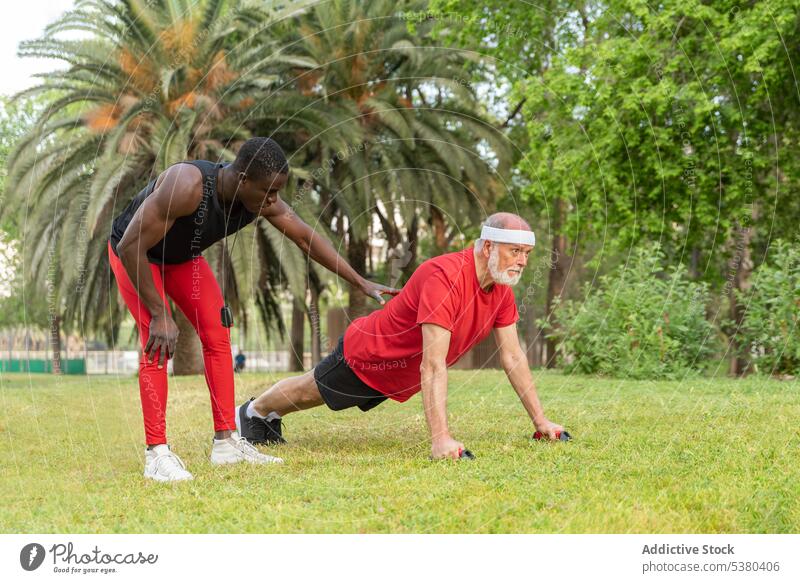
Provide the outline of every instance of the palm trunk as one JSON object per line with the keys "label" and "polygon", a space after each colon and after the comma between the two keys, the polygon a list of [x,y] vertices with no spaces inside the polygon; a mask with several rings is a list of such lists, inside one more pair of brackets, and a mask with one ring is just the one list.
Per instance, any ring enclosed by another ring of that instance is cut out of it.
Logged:
{"label": "palm trunk", "polygon": [[[734,324],[734,331],[731,337],[731,351],[732,357],[730,362],[729,373],[733,376],[744,376],[749,370],[749,360],[744,355],[747,347],[741,344],[737,339],[736,332],[741,329],[745,315],[745,306],[738,302],[736,294],[736,289],[741,293],[748,291],[751,286],[751,278],[754,266],[751,254],[750,246],[753,236],[753,227],[745,224],[740,227],[734,255],[729,264],[729,273],[733,274],[733,280],[729,290],[730,310],[730,317]],[[757,218],[757,211],[754,204],[751,217],[754,222]]]}
{"label": "palm trunk", "polygon": [[[361,241],[351,238],[348,248],[348,260],[350,264],[356,272],[363,276],[366,270],[366,257],[369,249],[369,245],[367,241]],[[355,288],[352,284],[349,287],[349,293],[348,316],[351,321],[354,319],[366,314],[366,301],[367,299],[360,289]]]}
{"label": "palm trunk", "polygon": [[403,268],[403,272],[405,280],[408,280],[416,269],[417,265],[417,260],[419,233],[419,222],[418,217],[415,213],[408,228],[408,247],[407,252],[408,260]]}
{"label": "palm trunk", "polygon": [[289,370],[293,372],[299,372],[304,370],[303,356],[304,352],[304,340],[305,314],[299,299],[295,298],[292,305],[292,311],[290,337]]}
{"label": "palm trunk", "polygon": [[319,307],[319,291],[316,285],[311,284],[310,289],[309,317],[311,332],[311,342],[312,366],[316,366],[321,360],[321,325]]}
{"label": "palm trunk", "polygon": [[61,316],[55,315],[51,317],[50,326],[50,341],[52,356],[52,374],[62,374],[61,357],[60,317]]}
{"label": "palm trunk", "polygon": [[179,331],[175,352],[173,359],[173,375],[196,375],[204,373],[204,366],[201,342],[193,326],[180,309],[176,309],[172,311],[174,320]]}
{"label": "palm trunk", "polygon": [[[566,283],[566,278],[569,267],[569,258],[566,254],[566,236],[561,232],[566,219],[566,205],[563,199],[557,198],[554,203],[553,240],[551,254],[551,265],[548,284],[546,311],[548,321],[553,331],[558,330],[559,325],[553,313],[556,299],[563,294]],[[556,364],[556,340],[548,338],[546,342],[546,351],[545,364],[547,368],[554,368]]]}
{"label": "palm trunk", "polygon": [[438,250],[442,252],[446,251],[448,246],[448,241],[446,235],[446,224],[442,212],[437,207],[433,206],[431,208],[431,222],[435,245]]}
{"label": "palm trunk", "polygon": [[375,212],[378,217],[387,240],[388,249],[394,249],[401,243],[401,237],[398,229],[395,223],[384,216],[379,207],[375,206]]}

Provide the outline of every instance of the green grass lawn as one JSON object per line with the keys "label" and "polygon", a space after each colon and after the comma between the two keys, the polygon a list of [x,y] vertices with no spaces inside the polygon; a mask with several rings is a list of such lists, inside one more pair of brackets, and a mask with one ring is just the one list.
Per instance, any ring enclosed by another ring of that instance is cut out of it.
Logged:
{"label": "green grass lawn", "polygon": [[[428,462],[429,444],[419,396],[402,405],[390,401],[365,414],[357,410],[335,413],[323,408],[287,416],[284,426],[289,445],[266,450],[285,458],[284,466],[214,468],[208,461],[212,427],[208,393],[202,377],[171,378],[168,423],[170,442],[195,476],[194,482],[166,486],[144,481],[141,411],[135,377],[63,377],[4,374],[0,378],[0,435],[3,439],[0,532],[250,532],[354,532],[695,533],[800,533],[800,383],[751,378],[746,380],[704,379],[675,382],[625,381],[536,372],[539,392],[549,418],[565,425],[575,438],[571,443],[531,443],[532,426],[501,371],[452,371],[449,403],[451,432],[478,456],[475,461]],[[237,401],[258,393],[278,376],[250,374],[237,378]]]}

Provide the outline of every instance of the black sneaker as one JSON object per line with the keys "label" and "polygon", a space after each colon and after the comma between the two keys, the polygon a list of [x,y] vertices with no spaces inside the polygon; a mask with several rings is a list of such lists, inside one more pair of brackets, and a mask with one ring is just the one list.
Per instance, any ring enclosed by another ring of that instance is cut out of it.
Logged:
{"label": "black sneaker", "polygon": [[266,444],[276,445],[285,444],[286,440],[282,436],[282,420],[278,418],[270,421],[264,421],[266,440]]}
{"label": "black sneaker", "polygon": [[256,417],[248,418],[247,413],[248,406],[255,398],[251,398],[240,406],[237,411],[236,423],[240,436],[246,439],[253,444],[263,444],[267,443],[267,425],[263,420]]}

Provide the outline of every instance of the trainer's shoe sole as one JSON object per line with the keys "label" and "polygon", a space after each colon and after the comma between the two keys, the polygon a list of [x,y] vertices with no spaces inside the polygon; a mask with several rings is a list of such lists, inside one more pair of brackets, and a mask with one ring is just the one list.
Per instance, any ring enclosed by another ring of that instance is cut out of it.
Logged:
{"label": "trainer's shoe sole", "polygon": [[247,461],[240,457],[221,457],[212,455],[210,460],[213,465],[229,465]]}
{"label": "trainer's shoe sole", "polygon": [[283,464],[284,462],[282,458],[278,458],[274,456],[269,456],[274,458],[274,460],[264,461],[255,461],[240,457],[229,457],[211,456],[210,460],[212,464],[218,466],[235,464],[240,463],[247,463],[253,465],[266,465]]}
{"label": "trainer's shoe sole", "polygon": [[165,477],[161,476],[157,474],[149,475],[151,474],[144,473],[143,475],[145,479],[153,481],[160,483],[174,483],[190,481],[194,479],[194,477],[188,477],[176,479],[169,479]]}

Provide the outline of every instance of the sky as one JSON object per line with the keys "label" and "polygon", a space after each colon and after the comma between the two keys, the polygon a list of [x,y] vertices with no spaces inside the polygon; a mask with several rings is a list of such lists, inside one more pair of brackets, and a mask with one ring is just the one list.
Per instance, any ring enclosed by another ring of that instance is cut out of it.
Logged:
{"label": "sky", "polygon": [[46,25],[52,22],[74,5],[74,0],[23,0],[14,4],[14,11],[7,11],[6,14],[13,13],[13,17],[0,18],[0,63],[2,67],[2,75],[0,75],[0,94],[9,95],[36,84],[38,79],[30,76],[35,73],[42,73],[64,68],[65,64],[59,61],[46,59],[19,58],[16,53],[20,41],[40,38]]}

